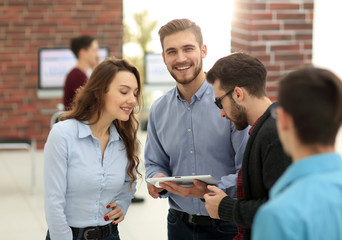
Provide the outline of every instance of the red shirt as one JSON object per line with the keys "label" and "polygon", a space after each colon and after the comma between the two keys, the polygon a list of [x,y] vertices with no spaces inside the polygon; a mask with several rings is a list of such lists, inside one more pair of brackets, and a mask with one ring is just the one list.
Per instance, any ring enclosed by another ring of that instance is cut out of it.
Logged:
{"label": "red shirt", "polygon": [[72,101],[73,101],[75,94],[77,89],[85,84],[87,80],[87,75],[82,71],[78,68],[75,68],[71,70],[67,76],[64,87],[64,99],[63,99],[65,110],[70,110]]}
{"label": "red shirt", "polygon": [[[244,195],[242,185],[241,168],[238,173],[237,182],[237,198],[239,199],[243,199],[244,197]],[[232,239],[235,240],[243,240],[243,236],[244,228],[239,226],[237,226],[238,230],[238,235],[237,235]],[[250,129],[248,133],[250,135],[254,128],[256,124],[260,118],[258,118]]]}

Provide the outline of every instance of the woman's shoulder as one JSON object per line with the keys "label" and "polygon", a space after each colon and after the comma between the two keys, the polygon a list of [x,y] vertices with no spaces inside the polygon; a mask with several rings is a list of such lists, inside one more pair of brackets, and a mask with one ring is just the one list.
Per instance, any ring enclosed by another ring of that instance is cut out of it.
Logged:
{"label": "woman's shoulder", "polygon": [[53,125],[56,126],[71,127],[77,126],[79,122],[78,120],[74,119],[68,119],[60,121]]}
{"label": "woman's shoulder", "polygon": [[60,121],[53,125],[52,131],[56,131],[65,133],[66,134],[70,133],[74,133],[78,128],[79,121],[75,119],[66,119],[68,120],[64,120]]}

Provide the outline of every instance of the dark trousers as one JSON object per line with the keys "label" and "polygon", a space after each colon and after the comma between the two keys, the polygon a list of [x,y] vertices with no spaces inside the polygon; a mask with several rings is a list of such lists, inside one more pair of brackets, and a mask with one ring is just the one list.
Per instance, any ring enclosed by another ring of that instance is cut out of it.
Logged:
{"label": "dark trousers", "polygon": [[168,240],[221,240],[230,240],[234,238],[237,234],[237,228],[235,224],[231,222],[219,221],[213,219],[211,220],[212,224],[210,225],[205,225],[193,223],[188,221],[188,214],[180,212],[170,208],[167,220],[168,222]]}
{"label": "dark trousers", "polygon": [[[104,238],[98,238],[98,240],[120,240],[119,233],[117,227],[115,228],[110,228],[110,232],[108,236]],[[80,231],[78,235],[79,236],[75,236],[74,235],[73,240],[85,240],[85,238],[83,236],[83,231]],[[49,233],[49,230],[47,233],[46,240],[51,240]]]}

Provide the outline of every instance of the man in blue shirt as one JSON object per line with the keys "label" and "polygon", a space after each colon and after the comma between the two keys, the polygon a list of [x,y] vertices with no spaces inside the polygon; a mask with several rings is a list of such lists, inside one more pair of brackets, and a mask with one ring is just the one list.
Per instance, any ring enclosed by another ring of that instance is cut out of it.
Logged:
{"label": "man in blue shirt", "polygon": [[[153,103],[150,112],[145,152],[146,178],[155,177],[195,175],[211,175],[218,180],[218,187],[224,190],[231,196],[236,197],[236,184],[237,174],[240,168],[246,143],[248,139],[248,129],[241,131],[237,131],[231,121],[227,121],[220,117],[219,110],[214,103],[214,92],[212,86],[207,83],[205,74],[202,67],[202,59],[207,55],[207,49],[203,42],[200,28],[193,22],[187,19],[176,19],[163,26],[159,31],[160,38],[163,51],[162,55],[169,72],[177,82],[176,87],[172,89]],[[195,180],[193,187],[183,187],[170,182],[160,183],[162,189],[149,184],[148,189],[151,196],[155,198],[162,197],[168,197],[170,206],[168,218],[168,238],[180,240],[185,239],[231,239],[237,234],[236,225],[230,222],[226,222],[210,218],[202,200],[204,194],[208,192],[207,185],[203,182]]]}
{"label": "man in blue shirt", "polygon": [[292,157],[293,163],[271,189],[270,200],[259,209],[253,222],[252,238],[256,240],[263,240],[274,239],[319,240],[323,239],[336,240],[342,239],[342,160],[340,155],[335,152],[335,139],[342,122],[342,81],[328,70],[311,67],[305,67],[287,75],[280,81],[278,98],[279,106],[273,114],[277,119],[278,132],[285,151]]}

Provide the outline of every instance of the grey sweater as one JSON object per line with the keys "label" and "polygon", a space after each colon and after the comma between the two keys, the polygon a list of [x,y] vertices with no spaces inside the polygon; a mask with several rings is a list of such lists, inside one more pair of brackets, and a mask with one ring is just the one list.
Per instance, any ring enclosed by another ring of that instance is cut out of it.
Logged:
{"label": "grey sweater", "polygon": [[276,106],[273,103],[260,118],[253,130],[248,141],[245,151],[241,170],[242,184],[244,199],[234,200],[228,196],[223,199],[219,206],[219,217],[223,220],[235,222],[238,225],[245,228],[244,233],[244,239],[250,239],[252,222],[257,210],[262,204],[268,200],[269,191],[272,186],[290,164],[291,160],[284,152],[279,139],[277,132],[275,121],[271,116],[270,109]]}

